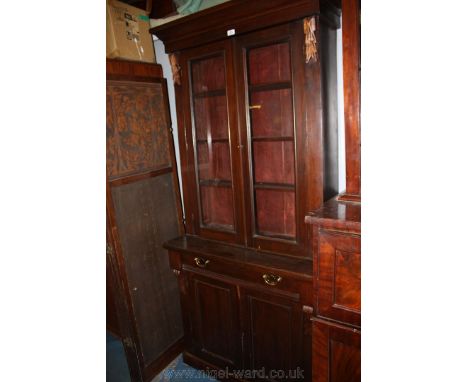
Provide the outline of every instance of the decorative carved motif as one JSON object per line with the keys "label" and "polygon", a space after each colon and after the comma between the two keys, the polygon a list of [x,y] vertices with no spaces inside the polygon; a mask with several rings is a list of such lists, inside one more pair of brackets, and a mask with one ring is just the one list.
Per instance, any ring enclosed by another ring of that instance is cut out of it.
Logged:
{"label": "decorative carved motif", "polygon": [[181,76],[180,71],[181,73],[181,68],[179,64],[178,63],[178,59],[177,55],[172,53],[173,54],[169,54],[169,59],[171,67],[173,78],[173,83],[177,85],[181,85]]}
{"label": "decorative carved motif", "polygon": [[303,22],[305,41],[304,51],[305,53],[305,62],[308,63],[311,61],[314,63],[316,62],[318,57],[317,42],[315,33],[316,29],[316,21],[314,17],[304,18]]}
{"label": "decorative carved motif", "polygon": [[158,83],[141,83],[118,81],[108,81],[107,88],[107,119],[106,123],[107,151],[107,171],[110,179],[125,176],[171,167],[171,162],[169,150],[169,143],[168,124],[164,102],[162,85]]}

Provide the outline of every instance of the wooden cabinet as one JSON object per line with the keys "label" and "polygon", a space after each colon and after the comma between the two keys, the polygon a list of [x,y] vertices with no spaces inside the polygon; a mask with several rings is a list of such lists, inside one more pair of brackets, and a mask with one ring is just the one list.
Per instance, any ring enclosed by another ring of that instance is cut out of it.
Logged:
{"label": "wooden cabinet", "polygon": [[324,230],[318,232],[317,269],[317,316],[331,319],[355,325],[360,325],[361,294],[361,268],[360,235],[347,234]]}
{"label": "wooden cabinet", "polygon": [[361,382],[361,351],[360,330],[330,323],[314,320],[313,325],[313,369],[312,380],[315,382]]}
{"label": "wooden cabinet", "polygon": [[312,288],[311,265],[309,261],[285,259],[281,256],[261,254],[251,250],[216,243],[193,237],[173,239],[165,245],[170,251],[170,263],[178,277],[181,288],[186,342],[185,361],[193,366],[227,370],[231,373],[241,373],[241,379],[281,381],[295,377],[300,380],[309,380],[311,373],[310,346],[309,337],[304,334],[310,330],[309,315],[304,313],[312,299]]}
{"label": "wooden cabinet", "polygon": [[[307,230],[303,220],[306,213],[319,207],[324,201],[337,194],[337,116],[329,110],[336,110],[336,30],[339,25],[339,10],[326,0],[288,2],[278,0],[267,2],[251,2],[242,0],[210,9],[184,18],[184,22],[176,21],[151,29],[165,44],[166,52],[170,53],[174,72],[187,234],[292,256],[303,257],[310,256],[307,246]],[[224,36],[218,35],[218,28],[224,23],[229,24]]]}
{"label": "wooden cabinet", "polygon": [[312,318],[312,366],[314,382],[356,382],[360,381],[361,270],[360,209],[360,204],[339,201],[335,198],[325,203],[323,207],[307,216],[306,221],[311,224],[311,232],[314,257],[313,273],[314,277],[314,312]]}
{"label": "wooden cabinet", "polygon": [[220,366],[241,369],[241,334],[239,320],[239,303],[235,284],[191,272],[186,273],[191,301],[190,307],[191,329],[192,327],[191,350],[196,356],[207,359],[211,363]]}
{"label": "wooden cabinet", "polygon": [[[340,22],[339,2],[332,0],[282,0],[260,1],[239,0],[229,2],[154,28],[150,31],[163,41],[171,62],[175,89],[183,191],[186,235],[168,242],[171,265],[179,280],[186,341],[185,361],[197,367],[240,369],[245,371],[262,369],[272,381],[292,379],[294,371],[304,371],[296,379],[311,380],[311,320],[313,299],[312,272],[312,251],[308,241],[308,228],[303,219],[307,213],[320,207],[324,201],[336,195],[338,186],[337,119],[336,31]],[[262,379],[259,375],[245,376],[241,379]]]}

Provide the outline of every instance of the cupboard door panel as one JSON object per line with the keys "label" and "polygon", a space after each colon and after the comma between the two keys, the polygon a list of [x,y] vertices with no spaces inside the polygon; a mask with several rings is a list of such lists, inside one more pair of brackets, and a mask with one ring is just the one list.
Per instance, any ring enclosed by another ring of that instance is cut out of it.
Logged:
{"label": "cupboard door panel", "polygon": [[212,95],[214,96],[196,97],[194,99],[194,114],[196,131],[197,141],[203,140],[222,139],[228,140],[229,134],[228,130],[226,127],[226,121],[228,121],[227,110],[226,95],[218,95],[220,96]]}
{"label": "cupboard door panel", "polygon": [[252,137],[294,137],[294,127],[293,123],[294,119],[292,104],[292,96],[291,89],[282,89],[278,90],[273,90],[251,91],[250,104],[252,132]]}
{"label": "cupboard door panel", "polygon": [[312,359],[312,373],[314,382],[360,382],[361,378],[361,352],[360,333],[359,331],[335,325],[330,325],[323,322],[314,321],[312,325],[313,330]]}
{"label": "cupboard door panel", "polygon": [[347,235],[323,231],[319,231],[318,258],[317,264],[318,286],[318,298],[317,315],[333,319],[354,325],[360,325],[361,295],[361,268],[360,237],[355,235]]}
{"label": "cupboard door panel", "polygon": [[255,159],[254,168],[254,178],[256,183],[265,183],[286,184],[294,187],[295,180],[294,173],[294,143],[291,141],[287,142],[253,142],[253,151]]}
{"label": "cupboard door panel", "polygon": [[239,367],[240,353],[240,344],[241,338],[239,326],[239,315],[237,295],[235,285],[206,277],[194,273],[188,272],[190,289],[192,294],[191,313],[193,332],[192,351],[197,355],[220,367],[233,366]]}
{"label": "cupboard door panel", "polygon": [[209,91],[224,90],[225,88],[225,61],[223,55],[217,54],[215,56],[192,61],[192,68],[191,72],[192,78],[192,86],[195,94],[201,93]]}
{"label": "cupboard door panel", "polygon": [[233,202],[232,197],[232,192],[230,188],[211,186],[200,186],[201,196],[201,201],[203,214],[202,215],[202,224],[207,227],[214,228],[220,230],[234,230]]}
{"label": "cupboard door panel", "polygon": [[227,142],[211,143],[200,143],[197,145],[198,153],[199,180],[224,180],[231,181],[231,169],[229,165],[230,158],[229,157],[229,145]]}
{"label": "cupboard door panel", "polygon": [[277,190],[257,189],[255,193],[256,199],[257,231],[260,235],[274,237],[289,238],[293,238],[296,232],[295,225],[296,218],[295,215],[295,197],[294,192],[289,191]]}
{"label": "cupboard door panel", "polygon": [[272,381],[280,381],[289,379],[305,368],[301,355],[301,350],[303,334],[302,327],[302,313],[300,304],[287,298],[252,290],[243,290],[242,295],[243,307],[245,311],[243,315],[244,324],[246,328],[246,336],[245,347],[247,351],[246,358],[247,369],[258,370],[264,370],[266,379]]}
{"label": "cupboard door panel", "polygon": [[289,43],[284,42],[280,43],[276,43],[261,47],[252,49],[251,50],[248,56],[249,72],[249,80],[250,84],[254,85],[277,82],[290,81],[291,77]]}

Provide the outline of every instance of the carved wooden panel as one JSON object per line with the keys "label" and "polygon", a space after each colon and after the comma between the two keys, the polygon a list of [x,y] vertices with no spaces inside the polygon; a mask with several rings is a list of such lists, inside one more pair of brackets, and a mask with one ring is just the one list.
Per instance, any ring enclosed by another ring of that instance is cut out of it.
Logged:
{"label": "carved wooden panel", "polygon": [[360,382],[361,378],[361,353],[360,332],[355,329],[351,329],[335,325],[331,325],[318,321],[314,321],[312,325],[313,329],[312,358],[312,370],[314,382]]}
{"label": "carved wooden panel", "polygon": [[355,235],[348,235],[324,231],[320,231],[319,236],[318,261],[318,315],[355,325],[360,325],[361,295],[361,270],[360,237]]}
{"label": "carved wooden panel", "polygon": [[167,118],[167,108],[164,101],[164,89],[161,83],[152,83],[117,81],[107,81],[107,117],[106,126],[107,148],[107,172],[110,179],[171,167],[171,161],[169,147],[169,134],[170,122]]}

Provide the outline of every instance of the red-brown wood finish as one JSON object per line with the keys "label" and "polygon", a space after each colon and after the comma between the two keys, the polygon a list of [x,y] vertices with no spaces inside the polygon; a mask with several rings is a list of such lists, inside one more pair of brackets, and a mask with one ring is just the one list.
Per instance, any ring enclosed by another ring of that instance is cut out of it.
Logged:
{"label": "red-brown wood finish", "polygon": [[[284,380],[299,367],[304,374],[299,380],[311,381],[312,339],[311,320],[314,316],[314,300],[312,251],[308,242],[309,229],[303,217],[337,193],[336,74],[336,30],[339,26],[339,4],[335,1],[301,0],[295,1],[275,0],[267,2],[239,0],[220,5],[150,30],[164,42],[167,53],[171,53],[172,67],[180,77],[175,86],[187,235],[167,242],[171,266],[178,279],[185,332],[184,361],[198,368],[251,370],[265,368],[265,372],[281,369],[283,375],[268,375],[269,380]],[[306,62],[305,51],[306,37],[317,41],[317,57]],[[312,35],[304,32],[304,18],[315,21],[316,28]],[[258,375],[250,378],[243,376],[243,380],[259,379]]]}
{"label": "red-brown wood finish", "polygon": [[360,326],[361,294],[361,269],[360,236],[354,235],[344,234],[318,229],[318,246],[316,259],[316,263],[317,316],[331,319],[355,325]]}
{"label": "red-brown wood finish", "polygon": [[237,295],[237,289],[235,284],[207,277],[194,272],[186,271],[185,275],[188,280],[190,295],[192,301],[191,308],[192,330],[192,345],[190,349],[195,355],[206,359],[210,362],[221,367],[241,368],[241,332],[239,322],[239,305]]}
{"label": "red-brown wood finish", "polygon": [[312,369],[312,382],[361,382],[361,342],[359,330],[318,320],[314,320],[312,324],[313,332]]}
{"label": "red-brown wood finish", "polygon": [[[182,349],[183,328],[178,300],[179,292],[168,262],[167,254],[161,245],[164,241],[183,232],[176,167],[171,132],[166,85],[159,65],[107,60],[107,206],[108,242],[107,255],[109,260],[119,323],[132,381],[149,381]],[[159,314],[162,309],[166,312],[163,317]]]}
{"label": "red-brown wood finish", "polygon": [[[288,256],[308,257],[307,231],[303,218],[307,212],[319,207],[325,199],[337,193],[337,151],[327,149],[329,144],[335,138],[336,124],[324,114],[327,107],[337,109],[329,103],[337,100],[329,96],[337,86],[333,84],[333,76],[328,75],[329,54],[315,62],[305,63],[303,19],[299,19],[273,27],[240,35],[175,53],[180,67],[181,85],[176,85],[176,95],[187,233],[262,250],[282,253]],[[320,28],[316,31],[325,52],[331,51],[337,36],[328,11],[316,18]],[[153,32],[160,35],[165,43],[174,38],[165,34],[169,27],[177,35],[176,24],[157,28]],[[283,4],[291,13],[283,13],[284,21],[289,21],[299,4],[290,4],[290,8]],[[205,12],[187,17],[187,24],[203,21]],[[235,21],[238,8],[231,3],[232,13],[222,15]],[[264,20],[257,3],[257,20]],[[218,13],[227,7],[223,6],[215,7]],[[198,24],[190,27],[196,32]]]}
{"label": "red-brown wood finish", "polygon": [[[170,251],[170,263],[178,278],[182,296],[181,300],[186,336],[186,351],[183,358],[191,365],[213,369],[246,370],[263,370],[267,373],[276,369],[297,374],[297,367],[301,370],[304,377],[298,380],[309,380],[311,375],[310,356],[310,324],[308,311],[312,303],[312,263],[307,260],[296,259],[268,253],[261,253],[239,246],[223,245],[214,241],[184,235],[165,244]],[[270,285],[265,282],[265,275],[271,275],[282,278],[276,285]],[[282,380],[290,374],[273,375],[268,380]]]}
{"label": "red-brown wood finish", "polygon": [[345,142],[346,158],[346,193],[340,197],[345,200],[360,200],[361,188],[361,148],[360,103],[360,0],[342,0],[343,67],[344,95]]}
{"label": "red-brown wood finish", "polygon": [[181,152],[182,173],[184,189],[184,204],[187,223],[187,233],[199,235],[208,238],[234,243],[242,242],[244,220],[241,196],[241,175],[239,171],[239,140],[237,130],[236,100],[234,91],[234,73],[232,69],[232,48],[229,41],[223,41],[198,48],[181,52],[179,62],[181,68],[182,84],[176,93],[179,117],[178,123]]}
{"label": "red-brown wood finish", "polygon": [[253,289],[242,289],[241,294],[243,313],[243,322],[245,326],[245,368],[249,370],[255,370],[262,372],[253,380],[284,381],[295,376],[300,380],[308,375],[310,369],[304,365],[302,354],[303,333],[303,318],[302,305],[293,299]]}
{"label": "red-brown wood finish", "polygon": [[327,202],[319,209],[306,216],[306,221],[310,226],[311,241],[313,256],[313,289],[312,358],[313,382],[339,382],[360,381],[360,336],[361,314],[361,218],[360,203],[347,202],[334,198]]}

